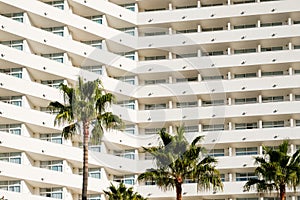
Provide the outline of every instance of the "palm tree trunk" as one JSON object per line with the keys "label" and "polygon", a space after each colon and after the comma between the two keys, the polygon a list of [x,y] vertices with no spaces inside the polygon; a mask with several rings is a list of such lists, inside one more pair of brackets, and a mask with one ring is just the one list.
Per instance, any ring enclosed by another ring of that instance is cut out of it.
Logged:
{"label": "palm tree trunk", "polygon": [[280,200],[285,200],[286,196],[286,189],[285,185],[280,185]]}
{"label": "palm tree trunk", "polygon": [[176,200],[182,200],[182,184],[181,183],[177,183],[176,186]]}
{"label": "palm tree trunk", "polygon": [[89,130],[89,123],[85,121],[83,123],[83,136],[84,134],[83,143],[83,175],[82,192],[82,200],[87,200],[87,195],[88,177],[88,148]]}

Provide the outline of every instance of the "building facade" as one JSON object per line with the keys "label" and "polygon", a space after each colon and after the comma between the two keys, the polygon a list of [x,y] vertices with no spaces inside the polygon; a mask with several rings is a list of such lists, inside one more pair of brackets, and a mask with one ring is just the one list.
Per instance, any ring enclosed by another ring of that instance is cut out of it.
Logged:
{"label": "building facade", "polygon": [[[61,82],[75,87],[79,75],[89,79],[101,78],[105,88],[117,96],[117,101],[111,108],[114,113],[122,118],[126,125],[124,131],[111,131],[105,134],[101,145],[90,146],[88,200],[105,199],[102,190],[107,188],[110,182],[124,182],[151,200],[174,199],[175,191],[161,191],[151,182],[137,182],[137,175],[154,166],[151,155],[145,154],[142,148],[159,144],[155,132],[164,127],[168,132],[175,133],[176,126],[183,125],[189,139],[199,135],[205,135],[203,143],[210,155],[217,157],[218,165],[224,185],[224,191],[198,191],[194,183],[185,183],[183,189],[183,199],[274,200],[277,194],[259,194],[254,191],[245,192],[242,187],[248,179],[255,176],[253,157],[262,154],[264,145],[276,148],[283,140],[290,139],[290,153],[300,148],[300,0],[97,0],[65,0],[59,1],[37,0],[0,0],[0,173],[0,195],[8,199],[37,200],[59,199],[70,200],[80,199],[81,187],[82,160],[81,137],[64,140],[61,136],[62,127],[54,126],[54,115],[47,110],[49,102],[63,99],[58,87]],[[300,200],[300,191],[295,193],[290,190],[287,195],[288,200]]]}

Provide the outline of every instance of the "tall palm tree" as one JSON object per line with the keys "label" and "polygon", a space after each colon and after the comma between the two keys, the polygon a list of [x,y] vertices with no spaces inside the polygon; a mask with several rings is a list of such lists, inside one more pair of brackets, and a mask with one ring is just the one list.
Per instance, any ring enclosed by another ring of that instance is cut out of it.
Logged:
{"label": "tall palm tree", "polygon": [[288,141],[284,141],[277,150],[270,147],[263,147],[264,153],[263,157],[255,157],[255,163],[259,165],[255,170],[255,174],[257,175],[258,179],[251,179],[245,184],[244,189],[248,191],[250,190],[252,186],[256,186],[257,192],[271,192],[275,190],[279,192],[281,200],[286,200],[286,187],[292,188],[296,191],[296,187],[300,185],[300,150],[297,150],[293,155],[289,155],[288,151],[289,143]]}
{"label": "tall palm tree", "polygon": [[176,200],[182,200],[182,185],[186,180],[190,180],[196,182],[199,190],[202,189],[208,189],[213,188],[214,190],[223,189],[223,185],[221,181],[219,171],[214,167],[217,162],[215,158],[209,156],[205,157],[201,157],[201,155],[205,149],[197,144],[203,138],[202,136],[196,137],[190,145],[184,136],[184,127],[176,127],[177,133],[173,136],[168,133],[163,129],[158,132],[162,143],[158,147],[144,148],[146,152],[150,153],[155,157],[156,169],[139,174],[138,180],[153,181],[162,189],[166,190],[175,188],[176,192]]}
{"label": "tall palm tree", "polygon": [[104,191],[104,195],[105,193],[108,197],[108,200],[147,200],[147,199],[142,197],[141,195],[136,192],[133,192],[133,188],[126,188],[125,184],[121,183],[120,184],[118,187],[115,187],[112,183],[109,188],[110,191]]}
{"label": "tall palm tree", "polygon": [[[87,200],[88,171],[88,149],[89,139],[91,143],[99,143],[105,129],[119,128],[122,123],[120,118],[110,112],[106,111],[114,99],[114,96],[110,93],[106,93],[102,85],[100,80],[84,82],[80,77],[77,85],[75,89],[61,83],[60,88],[64,96],[64,101],[63,103],[56,101],[50,103],[48,108],[54,113],[57,113],[55,119],[55,125],[63,125],[68,124],[63,129],[62,134],[65,139],[71,138],[75,133],[80,133],[82,128],[83,138],[83,175],[82,196],[82,200]],[[93,127],[90,135],[90,127]]]}

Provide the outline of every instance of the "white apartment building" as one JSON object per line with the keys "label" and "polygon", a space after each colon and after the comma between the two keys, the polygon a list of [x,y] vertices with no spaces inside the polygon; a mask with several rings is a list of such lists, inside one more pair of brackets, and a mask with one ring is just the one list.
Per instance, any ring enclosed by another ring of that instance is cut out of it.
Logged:
{"label": "white apartment building", "polygon": [[[121,117],[126,125],[125,130],[106,133],[101,145],[91,147],[89,162],[90,174],[88,189],[89,200],[104,200],[103,189],[107,189],[111,181],[123,182],[151,200],[170,200],[175,198],[175,191],[162,191],[152,183],[137,182],[137,175],[154,166],[151,156],[144,153],[142,147],[155,146],[158,142],[155,132],[164,127],[173,134],[176,126],[183,124],[189,138],[205,134],[203,145],[207,147],[209,154],[218,158],[218,165],[224,185],[224,191],[197,191],[196,183],[185,183],[183,189],[183,198],[187,200],[202,199],[247,200],[274,200],[277,194],[258,194],[254,191],[245,192],[242,187],[249,178],[255,176],[253,157],[263,154],[262,145],[277,147],[284,139],[290,139],[290,153],[300,148],[300,0],[96,0],[60,0],[56,1],[42,0],[0,0],[0,173],[0,196],[10,200],[48,200],[53,199],[76,200],[80,199],[82,180],[81,174],[82,160],[81,137],[65,140],[60,135],[62,128],[54,125],[54,116],[46,108],[51,101],[63,100],[57,87],[62,82],[74,87],[79,76],[102,79],[105,88],[117,96],[117,102],[112,108],[113,112]],[[295,193],[290,190],[287,195],[288,200],[300,200],[300,189]]]}

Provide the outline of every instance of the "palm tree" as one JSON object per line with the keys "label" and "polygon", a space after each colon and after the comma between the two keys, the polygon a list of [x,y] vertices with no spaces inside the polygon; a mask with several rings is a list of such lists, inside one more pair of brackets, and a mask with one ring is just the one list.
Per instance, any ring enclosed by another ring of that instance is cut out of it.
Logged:
{"label": "palm tree", "polygon": [[123,183],[119,183],[121,184],[117,187],[115,187],[112,183],[109,188],[110,191],[102,191],[108,196],[108,200],[147,200],[147,199],[142,197],[141,195],[136,192],[133,192],[133,188],[126,188],[126,187]]}
{"label": "palm tree", "polygon": [[298,150],[292,155],[288,154],[289,141],[284,141],[277,150],[270,147],[263,147],[264,153],[263,157],[255,157],[255,163],[259,165],[255,170],[255,174],[257,175],[258,179],[251,179],[245,184],[244,189],[248,191],[250,190],[252,186],[256,186],[257,192],[271,192],[275,190],[280,193],[280,200],[285,200],[286,196],[286,187],[292,188],[296,191],[296,187],[300,185],[300,150]]}
{"label": "palm tree", "polygon": [[176,128],[177,134],[173,136],[168,133],[163,129],[158,132],[162,143],[158,147],[144,148],[146,152],[150,153],[155,157],[156,169],[139,174],[138,180],[153,181],[162,189],[166,190],[174,188],[176,189],[176,200],[182,200],[182,185],[187,179],[197,183],[198,189],[208,189],[213,188],[214,190],[223,189],[223,185],[221,181],[219,172],[216,170],[215,165],[217,162],[215,158],[209,156],[202,158],[201,155],[205,149],[197,144],[204,137],[199,136],[194,139],[190,145],[184,136],[184,129],[182,126]]}
{"label": "palm tree", "polygon": [[[55,119],[55,125],[68,125],[63,128],[62,134],[65,139],[71,138],[75,133],[81,132],[81,127],[83,134],[83,177],[82,196],[82,200],[87,200],[88,168],[88,148],[89,138],[91,143],[99,143],[105,129],[119,128],[121,124],[121,121],[119,117],[114,115],[110,112],[106,111],[114,99],[114,96],[110,93],[106,93],[104,90],[100,80],[84,82],[80,77],[78,83],[75,89],[63,84],[59,85],[64,97],[64,104],[57,101],[50,103],[48,108],[54,113],[57,113]],[[91,135],[89,130],[92,125],[92,128]]]}

